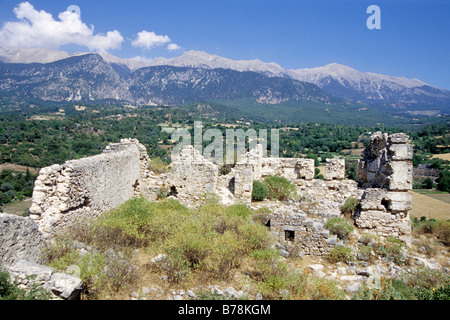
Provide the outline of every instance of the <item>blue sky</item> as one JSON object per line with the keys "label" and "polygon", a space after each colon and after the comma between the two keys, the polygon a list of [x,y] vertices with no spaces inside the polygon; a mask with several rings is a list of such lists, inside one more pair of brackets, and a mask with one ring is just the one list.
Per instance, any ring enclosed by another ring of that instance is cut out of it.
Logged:
{"label": "blue sky", "polygon": [[[334,62],[341,63],[364,72],[373,72],[418,79],[441,88],[450,89],[450,1],[446,0],[245,0],[131,0],[125,1],[107,0],[28,0],[36,11],[45,11],[56,21],[61,21],[59,14],[73,4],[81,9],[80,29],[86,32],[82,40],[78,39],[78,44],[68,43],[59,43],[58,35],[54,35],[52,43],[43,41],[46,36],[39,36],[39,45],[71,51],[92,51],[105,49],[112,54],[122,57],[140,56],[149,58],[178,56],[189,50],[199,50],[236,60],[247,59],[259,59],[265,62],[275,62],[288,69],[308,68],[321,66]],[[12,36],[11,30],[15,32],[29,32],[22,28],[12,29],[2,38],[7,23],[29,21],[19,18],[14,11],[22,1],[2,0],[0,4],[0,46],[20,44],[21,34]],[[365,12],[369,5],[378,5],[381,10],[381,30],[369,30],[365,24],[370,15]],[[68,17],[65,25],[68,29],[71,21]],[[35,44],[26,39],[30,45]]]}

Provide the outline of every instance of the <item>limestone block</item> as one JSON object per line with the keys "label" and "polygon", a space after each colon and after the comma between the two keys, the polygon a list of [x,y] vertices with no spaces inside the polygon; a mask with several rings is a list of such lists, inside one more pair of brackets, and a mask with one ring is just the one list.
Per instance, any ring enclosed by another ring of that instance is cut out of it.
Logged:
{"label": "limestone block", "polygon": [[412,162],[408,161],[394,161],[389,163],[389,166],[393,173],[388,177],[389,185],[389,190],[411,190],[413,181],[413,167]]}
{"label": "limestone block", "polygon": [[345,159],[326,159],[325,179],[329,180],[336,179],[344,179],[345,177]]}
{"label": "limestone block", "polygon": [[0,213],[0,265],[4,264],[6,265],[11,264],[21,259],[25,258],[33,262],[39,262],[40,260],[42,251],[45,247],[44,237],[43,236],[34,220],[28,217],[23,217]]}
{"label": "limestone block", "polygon": [[403,212],[407,211],[412,210],[412,194],[408,192],[387,192],[385,196],[389,203],[389,209],[393,212]]}
{"label": "limestone block", "polygon": [[389,148],[390,155],[392,160],[412,160],[413,156],[413,146],[410,144],[392,144]]}
{"label": "limestone block", "polygon": [[28,261],[22,259],[7,268],[11,276],[19,285],[26,288],[30,288],[33,283],[44,286],[42,287],[53,294],[53,299],[60,299],[69,300],[76,299],[79,295],[82,289],[82,280],[69,274],[59,273],[53,268]]}
{"label": "limestone block", "polygon": [[386,196],[386,191],[382,189],[374,188],[369,188],[365,190],[365,191],[360,202],[362,211],[363,210],[373,210],[386,211],[386,207],[383,204],[383,200]]}
{"label": "limestone block", "polygon": [[393,144],[405,144],[409,142],[409,136],[404,133],[394,133],[389,136],[388,141]]}
{"label": "limestone block", "polygon": [[300,179],[312,180],[314,177],[315,169],[314,164],[314,160],[312,159],[298,159],[296,165],[297,174],[297,178]]}

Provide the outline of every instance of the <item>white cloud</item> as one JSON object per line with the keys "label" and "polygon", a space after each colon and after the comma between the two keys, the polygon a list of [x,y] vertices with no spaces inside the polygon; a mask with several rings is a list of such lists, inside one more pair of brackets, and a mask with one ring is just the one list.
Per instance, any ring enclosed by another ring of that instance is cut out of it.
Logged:
{"label": "white cloud", "polygon": [[171,40],[167,35],[158,35],[153,32],[149,32],[144,30],[144,31],[138,33],[137,36],[136,40],[133,41],[132,44],[135,47],[139,47],[143,48],[150,49],[154,47],[163,45],[172,41]]}
{"label": "white cloud", "polygon": [[168,45],[167,49],[170,51],[175,51],[180,49],[182,48],[178,45],[174,43],[172,43]]}
{"label": "white cloud", "polygon": [[94,34],[94,27],[89,28],[86,24],[81,21],[80,15],[74,12],[65,11],[58,15],[59,20],[55,20],[52,15],[43,10],[38,11],[28,2],[24,2],[14,9],[14,13],[20,21],[16,22],[6,22],[0,30],[0,46],[29,48],[36,47],[52,49],[57,49],[62,46],[68,44],[75,44],[88,47],[89,50],[104,51],[112,49],[119,49],[124,39],[118,30],[106,32],[106,35],[98,34]]}

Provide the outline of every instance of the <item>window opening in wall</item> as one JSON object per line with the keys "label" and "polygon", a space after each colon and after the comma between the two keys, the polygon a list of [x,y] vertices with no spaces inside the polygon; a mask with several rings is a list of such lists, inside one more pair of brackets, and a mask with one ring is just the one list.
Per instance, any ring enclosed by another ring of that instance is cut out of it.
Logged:
{"label": "window opening in wall", "polygon": [[391,201],[384,199],[381,202],[381,203],[386,209],[386,211],[389,211],[391,206]]}
{"label": "window opening in wall", "polygon": [[290,241],[294,242],[295,240],[295,231],[287,230],[285,230],[285,239],[286,241]]}
{"label": "window opening in wall", "polygon": [[172,196],[177,197],[178,193],[176,187],[174,186],[173,185],[170,189],[169,197],[170,196]]}

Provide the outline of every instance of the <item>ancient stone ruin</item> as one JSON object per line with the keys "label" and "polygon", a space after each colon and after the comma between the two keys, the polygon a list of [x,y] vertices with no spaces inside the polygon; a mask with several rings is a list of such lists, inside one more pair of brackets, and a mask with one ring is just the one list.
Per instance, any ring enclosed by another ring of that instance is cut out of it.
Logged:
{"label": "ancient stone ruin", "polygon": [[364,190],[360,204],[361,208],[355,217],[355,223],[360,228],[370,229],[378,235],[383,237],[392,236],[409,243],[410,242],[411,224],[408,211],[412,209],[412,199],[413,167],[412,163],[413,153],[413,148],[409,141],[409,137],[401,132],[389,136],[386,134],[376,133],[371,136],[370,145],[364,150],[363,159],[358,164],[357,179]]}
{"label": "ancient stone ruin", "polygon": [[16,263],[23,256],[32,264],[39,261],[26,251],[32,250],[33,244],[49,238],[81,219],[95,217],[104,212],[115,208],[131,198],[141,195],[154,201],[164,190],[169,197],[174,197],[187,206],[194,206],[206,193],[216,193],[224,204],[243,203],[253,206],[251,195],[254,181],[263,179],[268,176],[281,175],[297,186],[297,199],[286,203],[263,203],[273,210],[267,225],[281,242],[292,241],[301,244],[305,254],[323,255],[341,242],[323,226],[328,219],[343,216],[341,207],[347,198],[356,198],[360,202],[352,218],[356,227],[382,237],[393,236],[410,244],[411,228],[408,211],[412,209],[412,146],[407,135],[400,133],[389,135],[378,132],[371,135],[370,142],[358,164],[357,181],[345,179],[345,161],[341,159],[326,159],[325,179],[314,179],[314,163],[313,159],[293,158],[276,158],[264,157],[262,144],[243,155],[228,174],[221,175],[219,166],[204,158],[198,150],[191,146],[183,148],[177,158],[173,159],[172,170],[166,174],[156,175],[149,170],[149,160],[146,148],[135,139],[124,139],[119,143],[109,144],[102,154],[41,169],[35,185],[30,216],[26,221],[18,222],[5,215],[1,215],[0,236],[2,242],[11,235],[10,230],[22,229],[15,226],[20,222],[27,231],[15,231],[15,236],[21,238],[32,237],[28,245],[11,246],[11,250],[2,245],[0,255],[2,264]]}

